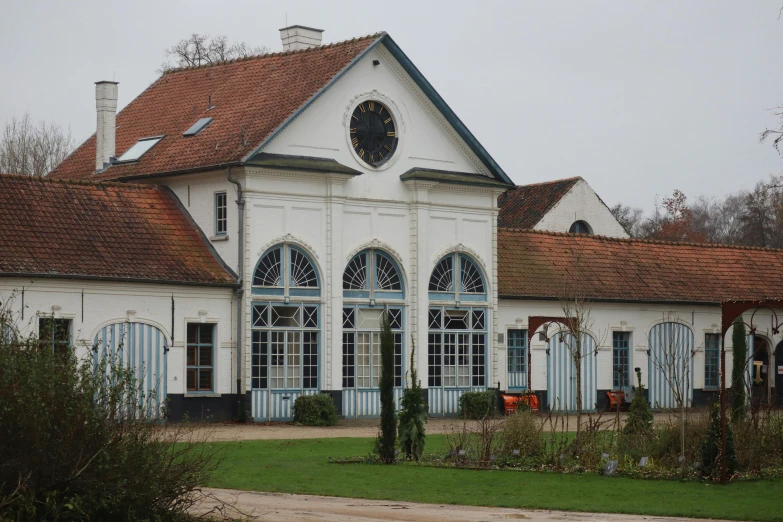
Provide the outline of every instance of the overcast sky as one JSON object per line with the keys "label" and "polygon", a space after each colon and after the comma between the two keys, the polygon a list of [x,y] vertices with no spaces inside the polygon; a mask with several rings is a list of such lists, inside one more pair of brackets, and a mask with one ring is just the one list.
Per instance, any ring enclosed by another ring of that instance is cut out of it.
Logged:
{"label": "overcast sky", "polygon": [[656,194],[665,196],[677,187],[693,198],[698,195],[721,196],[783,171],[783,161],[769,143],[758,144],[758,133],[777,122],[769,109],[783,102],[783,19],[777,19],[783,0],[725,1],[480,1],[258,1],[47,1],[5,1],[1,21],[0,123],[24,113],[69,127],[79,143],[95,131],[94,80],[119,80],[120,108],[156,79],[166,48],[193,32],[228,35],[229,39],[281,50],[278,29],[289,23],[324,28],[324,43],[387,30],[515,183],[523,184],[582,175],[608,204],[621,202],[650,209]]}

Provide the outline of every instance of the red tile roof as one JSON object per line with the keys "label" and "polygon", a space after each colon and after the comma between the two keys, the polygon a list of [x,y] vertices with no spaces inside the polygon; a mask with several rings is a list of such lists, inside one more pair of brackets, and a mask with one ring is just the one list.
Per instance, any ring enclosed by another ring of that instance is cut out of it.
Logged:
{"label": "red tile roof", "polygon": [[106,279],[234,286],[237,279],[222,263],[198,228],[173,194],[168,189],[145,185],[107,183],[101,184],[56,181],[45,178],[0,175],[0,275]]}
{"label": "red tile roof", "polygon": [[582,180],[581,176],[543,183],[519,186],[504,193],[498,199],[499,211],[498,226],[504,228],[518,228],[529,229],[534,227],[561,199],[577,182]]}
{"label": "red tile roof", "polygon": [[780,276],[780,268],[783,264],[783,250],[708,244],[675,243],[513,229],[499,229],[498,234],[498,260],[499,296],[506,297],[556,298],[564,293],[564,281],[578,282],[581,295],[599,300],[711,303],[733,300],[783,299],[783,280]]}
{"label": "red tile roof", "polygon": [[[257,56],[216,65],[179,69],[164,74],[117,115],[116,153],[118,157],[141,138],[162,135],[166,137],[135,163],[115,165],[100,174],[95,174],[95,135],[91,137],[49,175],[53,178],[104,180],[125,178],[214,166],[240,161],[266,139],[313,96],[324,87],[375,41],[384,35],[379,34],[310,49]],[[197,136],[184,138],[183,133],[201,117],[211,117],[215,120]],[[214,108],[209,109],[210,100]]]}

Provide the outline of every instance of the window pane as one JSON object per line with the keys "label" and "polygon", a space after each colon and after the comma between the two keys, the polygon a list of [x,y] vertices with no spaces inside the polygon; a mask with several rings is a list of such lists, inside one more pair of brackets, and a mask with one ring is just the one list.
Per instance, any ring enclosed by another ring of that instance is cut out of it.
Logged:
{"label": "window pane", "polygon": [[189,345],[187,348],[187,366],[196,366],[198,358],[197,359],[198,348],[197,346]]}
{"label": "window pane", "polygon": [[356,376],[357,386],[363,388],[369,388],[371,383],[371,375],[370,371],[371,357],[370,350],[371,334],[366,332],[357,333],[356,352]]}
{"label": "window pane", "polygon": [[271,321],[273,327],[300,327],[300,307],[296,306],[273,306],[271,312]]}
{"label": "window pane", "polygon": [[212,366],[212,346],[201,346],[199,354],[199,366]]}
{"label": "window pane", "polygon": [[380,335],[374,334],[372,337],[372,364],[373,368],[372,381],[372,387],[378,387],[380,379],[381,371],[380,339]]}
{"label": "window pane", "polygon": [[444,314],[444,328],[452,330],[467,330],[469,327],[469,311],[465,310],[446,310]]}
{"label": "window pane", "polygon": [[303,308],[304,322],[304,327],[309,328],[314,328],[318,326],[318,308],[314,306],[306,306]]}
{"label": "window pane", "polygon": [[134,161],[139,159],[149,150],[163,138],[161,137],[157,137],[155,138],[139,140],[117,159],[117,162]]}
{"label": "window pane", "polygon": [[213,326],[210,324],[200,324],[199,327],[199,344],[211,344],[212,340]]}
{"label": "window pane", "polygon": [[343,333],[343,388],[353,388],[355,385],[354,379],[355,361],[355,346],[354,348],[355,337],[355,333]]}
{"label": "window pane", "polygon": [[354,315],[355,309],[352,307],[347,307],[343,309],[343,328],[354,328],[355,323],[354,320]]}
{"label": "window pane", "polygon": [[380,329],[380,319],[384,309],[368,309],[360,308],[357,313],[358,317],[358,323],[357,327],[363,329]]}
{"label": "window pane", "polygon": [[630,353],[629,349],[630,339],[630,332],[613,332],[613,387],[616,389],[629,386],[630,370]]}
{"label": "window pane", "polygon": [[429,386],[441,386],[441,353],[442,345],[441,347],[442,336],[438,333],[432,333],[428,335],[428,382]]}
{"label": "window pane", "polygon": [[194,344],[198,342],[198,329],[199,325],[192,323],[188,323],[187,328],[187,343],[194,343]]}
{"label": "window pane", "polygon": [[199,369],[199,391],[212,391],[212,369]]}
{"label": "window pane", "polygon": [[187,369],[187,391],[197,391],[197,373],[198,373],[197,369]]}

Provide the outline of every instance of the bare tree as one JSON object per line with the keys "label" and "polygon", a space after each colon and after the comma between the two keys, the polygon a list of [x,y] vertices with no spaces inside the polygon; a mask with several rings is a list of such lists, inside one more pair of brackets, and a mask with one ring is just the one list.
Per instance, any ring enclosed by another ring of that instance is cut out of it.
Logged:
{"label": "bare tree", "polygon": [[255,55],[266,54],[270,50],[265,46],[251,46],[244,42],[229,44],[227,37],[223,35],[213,37],[203,34],[194,33],[187,38],[181,40],[173,46],[165,50],[166,61],[161,65],[160,73],[176,68],[215,64],[239,58],[244,58]]}
{"label": "bare tree", "polygon": [[611,207],[610,211],[631,237],[636,238],[641,237],[641,226],[644,220],[643,211],[641,208],[626,206],[619,203]]}
{"label": "bare tree", "polygon": [[663,335],[659,336],[660,345],[648,347],[650,360],[657,371],[658,377],[662,377],[672,396],[679,412],[681,452],[680,459],[682,466],[684,466],[685,452],[685,434],[686,408],[690,406],[692,383],[691,366],[696,350],[692,345],[691,340],[693,335],[689,325],[677,316],[670,315],[665,318]]}
{"label": "bare tree", "polygon": [[36,124],[32,122],[29,113],[25,113],[21,118],[13,117],[6,124],[0,139],[0,172],[41,177],[46,175],[50,172],[70,154],[74,147],[70,129],[66,132],[57,124],[40,121]]}
{"label": "bare tree", "polygon": [[584,359],[595,355],[595,351],[601,343],[600,339],[595,339],[595,347],[590,351],[585,345],[586,338],[594,331],[595,320],[592,316],[592,310],[586,285],[587,279],[585,274],[587,271],[583,265],[585,254],[579,246],[572,252],[573,260],[566,268],[566,273],[561,282],[561,290],[558,297],[559,304],[565,321],[563,325],[564,329],[572,337],[565,343],[574,366],[576,385],[577,435],[581,432],[583,405],[582,382],[582,364]]}

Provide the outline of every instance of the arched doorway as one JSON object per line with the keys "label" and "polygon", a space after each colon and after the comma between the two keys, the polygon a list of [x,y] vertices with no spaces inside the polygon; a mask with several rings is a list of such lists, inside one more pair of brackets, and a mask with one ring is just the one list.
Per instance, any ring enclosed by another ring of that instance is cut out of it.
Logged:
{"label": "arched doorway", "polygon": [[674,321],[658,324],[652,327],[648,336],[648,391],[649,403],[653,408],[664,409],[679,407],[681,402],[687,407],[691,406],[693,398],[694,348],[694,333],[685,323]]}
{"label": "arched doorway", "polygon": [[756,407],[768,404],[771,398],[771,389],[772,384],[770,375],[772,366],[770,345],[766,338],[762,336],[756,335],[753,338],[753,351],[751,361],[749,385],[751,390],[750,399],[753,406]]}
{"label": "arched doorway", "polygon": [[487,387],[488,376],[487,355],[489,348],[487,335],[488,327],[488,293],[484,275],[476,262],[465,254],[454,252],[442,257],[432,271],[428,287],[429,294],[428,329],[428,392],[430,415],[452,415],[458,413],[460,396],[467,391],[484,391]]}
{"label": "arched doorway", "polygon": [[96,334],[93,347],[93,367],[110,375],[112,366],[120,368],[132,368],[136,382],[135,398],[127,400],[125,404],[129,406],[127,413],[134,415],[138,414],[151,419],[164,419],[167,394],[167,359],[168,347],[166,335],[157,327],[143,323],[117,322],[105,326]]}
{"label": "arched doorway", "polygon": [[397,406],[404,392],[405,359],[404,355],[405,333],[405,288],[403,274],[399,265],[390,255],[380,249],[370,248],[357,253],[348,263],[343,274],[342,347],[342,413],[346,418],[367,417],[376,417],[380,415],[380,393],[381,357],[380,336],[382,314],[388,313],[394,341],[394,400]]}
{"label": "arched doorway", "polygon": [[773,373],[774,379],[773,384],[774,382],[774,402],[777,407],[783,406],[783,340],[777,346],[774,353],[774,369]]}
{"label": "arched doorway", "polygon": [[551,337],[547,344],[547,400],[550,411],[567,412],[577,412],[577,381],[576,360],[579,359],[581,371],[582,411],[595,411],[597,407],[597,352],[594,338],[588,334],[583,334],[581,343],[577,344],[575,336],[568,332],[561,332]]}
{"label": "arched doorway", "polygon": [[298,246],[283,242],[267,250],[258,261],[252,279],[251,328],[251,409],[254,420],[291,420],[294,401],[300,396],[317,394],[321,387],[321,277],[308,252]]}

